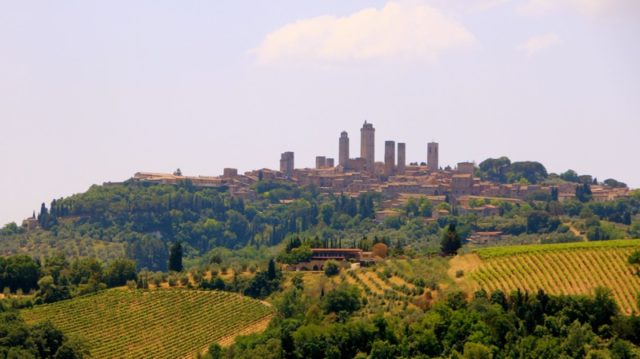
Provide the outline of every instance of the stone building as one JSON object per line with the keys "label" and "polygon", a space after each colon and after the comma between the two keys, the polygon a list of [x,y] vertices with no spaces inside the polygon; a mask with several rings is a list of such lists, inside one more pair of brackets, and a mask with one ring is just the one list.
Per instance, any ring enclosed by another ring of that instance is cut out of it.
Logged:
{"label": "stone building", "polygon": [[455,196],[471,195],[473,188],[473,176],[468,174],[458,174],[452,176],[451,183],[451,193]]}
{"label": "stone building", "polygon": [[397,160],[396,173],[399,174],[403,174],[405,173],[406,163],[406,147],[405,143],[398,143],[397,146]]}
{"label": "stone building", "polygon": [[315,168],[317,169],[321,169],[326,167],[326,157],[324,156],[316,156],[315,163]]}
{"label": "stone building", "polygon": [[237,177],[238,175],[238,170],[235,168],[224,168],[223,173],[223,177]]}
{"label": "stone building", "polygon": [[386,176],[390,176],[394,174],[395,170],[395,141],[385,141],[385,156],[384,169],[385,167],[384,173]]}
{"label": "stone building", "polygon": [[457,172],[465,174],[469,174],[473,175],[475,172],[475,167],[474,163],[470,162],[461,162],[457,164]]}
{"label": "stone building", "polygon": [[427,166],[428,166],[430,170],[437,171],[439,168],[439,162],[438,143],[433,142],[429,142],[431,143],[428,143],[428,147]]}
{"label": "stone building", "polygon": [[35,216],[35,212],[32,217],[24,219],[22,223],[22,227],[28,231],[32,231],[38,228],[39,227],[39,223]]}
{"label": "stone building", "polygon": [[335,163],[334,158],[326,158],[326,162],[325,163],[326,167],[331,168],[335,167]]}
{"label": "stone building", "polygon": [[280,165],[280,172],[282,172],[285,177],[290,178],[293,176],[294,168],[294,153],[292,152],[285,152],[281,154]]}
{"label": "stone building", "polygon": [[348,159],[346,166],[344,166],[345,169],[351,171],[359,172],[363,172],[364,171],[366,167],[366,163],[365,159],[361,158],[356,158],[354,159]]}
{"label": "stone building", "polygon": [[365,122],[361,130],[361,156],[359,156],[365,160],[365,169],[370,173],[375,173],[375,130],[372,124]]}
{"label": "stone building", "polygon": [[349,160],[350,153],[349,148],[349,140],[348,133],[344,130],[341,134],[339,141],[339,156],[338,161],[339,165],[345,168],[347,167],[347,163]]}

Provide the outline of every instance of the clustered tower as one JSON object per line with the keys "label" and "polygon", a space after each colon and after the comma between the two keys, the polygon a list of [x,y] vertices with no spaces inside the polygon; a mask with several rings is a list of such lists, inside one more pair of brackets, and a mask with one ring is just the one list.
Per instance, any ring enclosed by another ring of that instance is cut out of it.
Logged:
{"label": "clustered tower", "polygon": [[394,174],[395,170],[395,141],[385,141],[385,155],[384,159],[385,169],[385,175],[390,176]]}
{"label": "clustered tower", "polygon": [[318,169],[333,168],[334,166],[334,159],[332,158],[328,158],[325,156],[316,156],[316,161],[315,168]]}
{"label": "clustered tower", "polygon": [[438,156],[438,143],[433,142],[429,142],[428,145],[427,165],[430,170],[436,171],[439,169]]}
{"label": "clustered tower", "polygon": [[294,166],[294,153],[292,152],[285,152],[281,154],[280,165],[280,172],[282,172],[287,178],[291,178],[293,176]]}
{"label": "clustered tower", "polygon": [[349,140],[348,133],[344,130],[341,134],[339,141],[339,165],[343,167],[343,168],[346,167],[349,159]]}
{"label": "clustered tower", "polygon": [[[341,132],[339,140],[339,149],[338,164],[341,171],[367,172],[371,175],[383,174],[386,176],[401,175],[405,174],[406,168],[406,143],[397,143],[391,140],[385,141],[384,154],[384,163],[380,165],[378,171],[376,171],[375,153],[375,129],[372,124],[365,121],[361,129],[361,146],[360,157],[354,159],[350,158],[350,140],[347,131]],[[294,171],[294,152],[285,152],[281,154],[280,167],[280,171],[285,177],[292,178]],[[427,164],[428,168],[433,171],[439,170],[439,162],[438,143],[434,142],[428,143]],[[335,167],[334,159],[323,156],[316,156],[315,169],[331,169]]]}
{"label": "clustered tower", "polygon": [[365,122],[361,130],[361,156],[365,161],[365,170],[370,173],[375,173],[375,130],[372,124]]}
{"label": "clustered tower", "polygon": [[406,147],[405,143],[398,143],[397,146],[397,164],[396,173],[399,174],[403,174],[405,173],[406,161]]}

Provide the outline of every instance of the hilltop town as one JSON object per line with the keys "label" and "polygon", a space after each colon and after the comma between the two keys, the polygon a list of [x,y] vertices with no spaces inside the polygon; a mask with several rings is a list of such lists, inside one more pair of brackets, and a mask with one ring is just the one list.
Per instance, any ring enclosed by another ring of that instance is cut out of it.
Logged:
{"label": "hilltop town", "polygon": [[[354,197],[366,192],[381,193],[383,201],[375,216],[379,220],[398,214],[394,209],[403,207],[410,199],[426,198],[435,205],[445,202],[455,205],[459,214],[474,213],[480,216],[499,215],[499,208],[490,202],[494,200],[516,203],[538,196],[554,196],[560,203],[575,198],[581,183],[562,181],[558,175],[551,180],[533,184],[523,180],[516,183],[504,183],[483,179],[478,174],[478,167],[473,162],[459,162],[454,169],[448,166],[441,168],[439,160],[439,143],[429,142],[426,149],[426,162],[407,163],[406,144],[389,140],[384,142],[384,161],[375,161],[375,127],[366,121],[360,130],[360,157],[352,157],[349,134],[345,131],[341,132],[338,143],[338,164],[333,157],[320,155],[315,158],[315,168],[295,168],[295,152],[288,151],[281,154],[279,170],[263,168],[239,174],[236,168],[225,168],[221,176],[185,176],[179,170],[173,173],[138,172],[133,177],[134,181],[168,184],[176,184],[187,180],[196,187],[226,187],[233,196],[249,200],[257,197],[251,185],[260,180],[273,180],[290,181],[301,186],[315,186],[323,193],[344,194]],[[590,199],[596,202],[612,201],[629,195],[630,190],[625,185],[615,186],[599,183],[589,176],[581,176],[580,180],[588,182],[591,192]],[[434,218],[449,214],[445,209],[431,214]]]}
{"label": "hilltop town", "polygon": [[[538,328],[527,334],[553,332],[542,325],[566,322],[557,339],[572,338],[571,330],[591,331],[591,319],[567,320],[566,314],[588,312],[584,318],[606,318],[594,323],[601,347],[614,352],[621,344],[607,343],[609,336],[624,339],[625,350],[638,349],[640,276],[640,214],[640,192],[610,178],[603,181],[571,170],[550,175],[542,164],[534,161],[512,162],[506,157],[486,159],[479,164],[464,161],[453,167],[441,165],[439,143],[427,143],[425,162],[407,162],[407,144],[385,140],[383,161],[376,161],[375,127],[366,121],[361,129],[360,157],[352,157],[348,132],[339,133],[337,163],[332,156],[317,155],[314,168],[296,168],[294,151],[283,152],[278,170],[263,168],[239,174],[237,169],[225,168],[221,176],[185,176],[179,169],[169,174],[140,172],[126,182],[91,186],[86,192],[50,201],[19,226],[14,222],[0,228],[0,282],[7,307],[20,308],[26,324],[49,320],[71,336],[80,336],[92,345],[91,354],[98,358],[125,357],[200,357],[204,347],[230,358],[268,357],[251,351],[269,341],[288,346],[295,355],[285,356],[283,347],[274,358],[325,357],[324,352],[313,354],[299,338],[320,328],[330,334],[357,325],[392,328],[395,333],[410,333],[403,341],[413,346],[415,323],[397,326],[395,317],[426,322],[433,309],[465,320],[493,311],[514,328]],[[436,347],[407,353],[406,357],[437,356],[451,351]],[[555,300],[546,314],[535,309],[518,317],[523,304],[534,308]],[[291,320],[301,320],[292,331],[293,345],[281,336]],[[259,340],[249,346],[244,338],[234,345],[235,337],[252,333]],[[454,328],[486,328],[485,324],[450,324]],[[318,323],[308,327],[301,321],[310,314]],[[388,357],[398,357],[400,346],[393,345]],[[373,342],[356,350],[374,353]],[[147,340],[145,330],[161,333]],[[448,341],[433,336],[433,343]],[[451,319],[441,319],[443,329]],[[522,342],[517,339],[505,351]],[[488,342],[493,348],[505,344]],[[322,333],[314,342],[326,339]],[[355,351],[344,357],[358,357]]]}

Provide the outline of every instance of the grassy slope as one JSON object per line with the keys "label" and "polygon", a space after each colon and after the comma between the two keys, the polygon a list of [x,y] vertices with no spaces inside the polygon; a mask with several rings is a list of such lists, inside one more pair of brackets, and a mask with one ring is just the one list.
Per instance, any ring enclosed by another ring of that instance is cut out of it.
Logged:
{"label": "grassy slope", "polygon": [[583,242],[561,244],[494,247],[477,250],[473,253],[455,257],[451,261],[450,275],[457,270],[464,270],[465,276],[456,280],[460,286],[469,290],[485,289],[489,291],[499,289],[508,292],[518,289],[534,292],[541,288],[552,294],[590,294],[597,286],[603,286],[611,289],[616,300],[624,312],[639,311],[636,298],[640,293],[640,277],[636,275],[637,268],[627,263],[628,256],[635,250],[640,249],[640,240],[615,240],[617,241]]}
{"label": "grassy slope", "polygon": [[87,341],[93,358],[167,358],[188,357],[204,349],[214,342],[229,344],[236,335],[263,328],[273,314],[273,308],[258,301],[232,293],[212,291],[178,290],[153,290],[149,291],[118,289],[112,289],[101,293],[47,305],[38,306],[21,312],[27,322],[33,323],[45,320],[50,320],[67,334]]}
{"label": "grassy slope", "polygon": [[[426,258],[409,259],[390,259],[380,263],[373,267],[350,270],[343,269],[339,275],[329,278],[322,272],[285,272],[284,288],[290,287],[292,277],[296,275],[302,276],[306,295],[315,298],[319,298],[322,292],[327,292],[344,282],[358,287],[362,295],[367,298],[368,303],[362,314],[366,315],[377,313],[401,315],[406,309],[415,310],[428,306],[431,301],[441,296],[442,292],[454,283],[447,275],[448,263],[446,259],[440,257]],[[420,295],[417,286],[412,283],[418,278],[422,279],[426,285]],[[389,278],[382,275],[385,271],[389,272]]]}

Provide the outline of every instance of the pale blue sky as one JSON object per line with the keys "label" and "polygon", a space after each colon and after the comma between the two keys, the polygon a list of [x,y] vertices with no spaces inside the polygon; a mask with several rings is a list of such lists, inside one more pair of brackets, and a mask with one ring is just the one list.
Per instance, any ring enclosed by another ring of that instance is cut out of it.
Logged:
{"label": "pale blue sky", "polygon": [[516,160],[538,160],[554,173],[571,168],[603,179],[613,177],[640,188],[639,143],[640,132],[640,12],[637,0],[538,0],[292,1],[62,1],[0,0],[0,168],[0,223],[22,220],[44,201],[86,190],[92,184],[126,179],[138,171],[171,171],[180,166],[185,174],[218,175],[224,167],[237,167],[242,171],[262,167],[277,168],[280,153],[290,149],[296,153],[296,167],[313,166],[315,155],[337,156],[339,132],[346,129],[350,133],[352,154],[359,153],[359,129],[365,118],[376,126],[377,157],[381,159],[384,140],[405,141],[409,161],[425,161],[427,141],[439,141],[443,165],[504,155]]}

